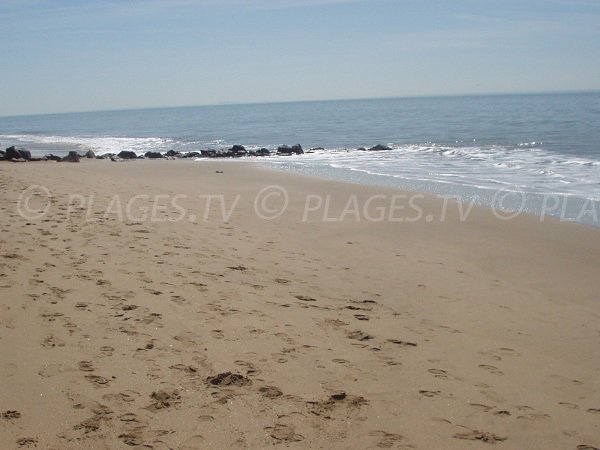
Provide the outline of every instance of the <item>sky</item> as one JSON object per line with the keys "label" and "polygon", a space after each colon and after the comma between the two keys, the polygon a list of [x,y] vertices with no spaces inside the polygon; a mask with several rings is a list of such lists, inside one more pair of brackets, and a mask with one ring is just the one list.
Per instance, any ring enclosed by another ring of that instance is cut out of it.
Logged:
{"label": "sky", "polygon": [[0,116],[153,107],[330,99],[560,91],[600,90],[600,0],[121,0],[0,0]]}

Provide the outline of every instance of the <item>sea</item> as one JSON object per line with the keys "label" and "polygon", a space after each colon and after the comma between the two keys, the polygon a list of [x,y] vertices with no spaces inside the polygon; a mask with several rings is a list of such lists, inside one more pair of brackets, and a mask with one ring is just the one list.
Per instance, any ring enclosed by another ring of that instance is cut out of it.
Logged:
{"label": "sea", "polygon": [[[255,162],[278,170],[298,172],[352,183],[387,186],[451,197],[508,212],[514,211],[600,226],[600,92],[573,93],[422,97],[180,107],[5,117],[0,117],[0,147],[15,146],[27,148],[37,157],[50,153],[61,156],[72,150],[84,152],[90,149],[99,154],[131,149],[141,155],[148,151],[197,151],[207,149],[225,149],[237,143],[249,149],[267,148],[275,151],[279,145],[301,144],[306,153],[302,155],[253,158]],[[389,145],[390,151],[361,151],[377,144]],[[204,160],[190,160],[190,164],[202,164]]]}

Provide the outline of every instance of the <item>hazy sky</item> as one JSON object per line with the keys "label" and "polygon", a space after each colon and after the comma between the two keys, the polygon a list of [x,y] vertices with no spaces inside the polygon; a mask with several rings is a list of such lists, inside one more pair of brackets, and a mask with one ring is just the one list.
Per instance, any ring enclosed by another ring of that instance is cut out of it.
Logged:
{"label": "hazy sky", "polygon": [[0,115],[223,103],[501,92],[585,90],[600,90],[600,0],[141,0],[0,0]]}

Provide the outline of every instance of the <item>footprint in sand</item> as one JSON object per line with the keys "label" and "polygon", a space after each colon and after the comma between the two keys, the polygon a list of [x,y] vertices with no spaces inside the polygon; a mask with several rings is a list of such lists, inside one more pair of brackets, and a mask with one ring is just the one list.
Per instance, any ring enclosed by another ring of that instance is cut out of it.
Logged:
{"label": "footprint in sand", "polygon": [[223,330],[215,329],[216,330],[211,330],[210,335],[215,339],[224,339],[224,334]]}
{"label": "footprint in sand", "polygon": [[549,419],[551,416],[547,414],[539,413],[532,413],[532,414],[516,416],[518,420],[523,420],[527,421],[534,422],[541,420]]}
{"label": "footprint in sand", "polygon": [[146,409],[155,412],[172,407],[178,405],[181,401],[181,396],[178,390],[173,389],[171,390],[161,390],[153,392],[150,396],[153,401]]}
{"label": "footprint in sand", "polygon": [[388,342],[392,343],[406,347],[416,347],[417,345],[417,343],[395,339],[388,339]]}
{"label": "footprint in sand", "polygon": [[86,375],[85,378],[89,381],[95,385],[93,386],[104,388],[108,387],[110,380],[104,377],[95,375]]}
{"label": "footprint in sand", "polygon": [[169,366],[170,369],[178,370],[184,372],[188,374],[195,374],[199,371],[198,370],[197,368],[190,365],[181,364],[177,364],[175,365]]}
{"label": "footprint in sand", "polygon": [[279,397],[283,395],[282,391],[278,388],[274,386],[265,386],[260,388],[259,387],[259,391],[264,397],[269,398],[275,398]]}
{"label": "footprint in sand", "polygon": [[19,419],[21,416],[20,412],[19,412],[15,410],[8,410],[2,413],[2,418],[6,420],[10,420]]}
{"label": "footprint in sand", "polygon": [[261,372],[257,369],[255,367],[253,364],[246,361],[241,360],[237,360],[233,362],[238,366],[247,368],[246,369],[246,374],[249,375],[255,375]]}
{"label": "footprint in sand", "polygon": [[497,442],[501,442],[506,440],[506,437],[501,437],[495,434],[488,432],[468,429],[470,430],[466,432],[462,432],[454,434],[454,438],[466,440],[477,440],[488,443],[493,444]]}
{"label": "footprint in sand", "polygon": [[368,307],[357,306],[351,305],[347,305],[347,306],[343,308],[346,309],[353,311],[367,311],[367,312],[372,310],[372,308]]}
{"label": "footprint in sand", "polygon": [[133,413],[125,413],[119,416],[118,415],[118,419],[123,422],[129,423],[134,422],[139,422],[138,417]]}
{"label": "footprint in sand", "polygon": [[46,320],[46,321],[51,322],[55,321],[58,317],[60,317],[64,316],[64,314],[57,312],[50,312],[46,313],[43,313],[39,315]]}
{"label": "footprint in sand", "polygon": [[273,358],[275,362],[283,364],[288,362],[288,360],[286,356],[280,353],[272,353],[271,355]]}
{"label": "footprint in sand", "polygon": [[504,375],[504,374],[501,370],[494,366],[482,364],[478,366],[478,367],[483,369],[491,373],[498,375]]}
{"label": "footprint in sand", "polygon": [[37,438],[25,437],[18,439],[16,442],[19,447],[37,447],[38,442]]}
{"label": "footprint in sand", "polygon": [[67,372],[74,370],[71,366],[65,364],[58,363],[54,364],[49,364],[44,366],[38,373],[42,378],[48,378]]}
{"label": "footprint in sand", "polygon": [[146,427],[137,427],[137,428],[127,433],[120,434],[118,437],[122,442],[129,446],[138,446],[142,445],[144,441],[142,431]]}
{"label": "footprint in sand", "polygon": [[279,423],[274,426],[265,428],[269,433],[271,437],[278,441],[289,442],[301,442],[304,438],[303,436],[296,433],[293,425],[279,424]]}
{"label": "footprint in sand", "polygon": [[441,392],[440,391],[436,391],[420,390],[419,393],[425,397],[432,398],[440,395]]}
{"label": "footprint in sand", "polygon": [[135,401],[140,395],[137,391],[127,390],[122,392],[114,394],[106,394],[102,396],[102,399],[106,400],[106,401],[123,405],[131,403]]}
{"label": "footprint in sand", "polygon": [[427,371],[432,374],[437,378],[445,379],[448,378],[447,372],[445,370],[432,368]]}
{"label": "footprint in sand", "polygon": [[114,352],[114,348],[110,346],[102,346],[101,348],[100,346],[100,351],[103,356],[112,356],[113,352]]}
{"label": "footprint in sand", "polygon": [[350,332],[346,335],[349,339],[361,341],[365,341],[373,339],[373,336],[370,335],[359,330],[351,332]]}
{"label": "footprint in sand", "polygon": [[577,409],[580,407],[577,405],[572,403],[566,402],[559,402],[559,405],[570,409]]}
{"label": "footprint in sand", "polygon": [[80,361],[78,364],[79,370],[86,372],[92,372],[95,370],[91,361]]}
{"label": "footprint in sand", "polygon": [[331,325],[337,327],[347,326],[349,324],[339,319],[326,319],[325,321],[326,323]]}
{"label": "footprint in sand", "polygon": [[314,298],[308,296],[302,295],[295,295],[295,299],[296,298],[302,301],[309,302],[315,302],[318,301]]}
{"label": "footprint in sand", "polygon": [[338,364],[346,365],[349,364],[349,361],[341,358],[335,358],[331,361],[334,362]]}
{"label": "footprint in sand", "polygon": [[46,348],[63,347],[65,346],[65,342],[58,338],[53,335],[49,335],[43,340],[41,345]]}
{"label": "footprint in sand", "polygon": [[390,433],[383,431],[370,431],[369,436],[378,438],[378,442],[375,444],[379,448],[390,448],[394,446],[398,442],[403,439],[402,435]]}

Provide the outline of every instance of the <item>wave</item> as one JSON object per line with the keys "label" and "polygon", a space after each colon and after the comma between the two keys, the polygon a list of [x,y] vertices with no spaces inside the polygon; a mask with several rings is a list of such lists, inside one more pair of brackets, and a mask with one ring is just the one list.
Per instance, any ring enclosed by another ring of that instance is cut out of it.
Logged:
{"label": "wave", "polygon": [[[515,186],[536,193],[558,193],[592,199],[600,199],[600,159],[585,158],[580,155],[562,154],[546,150],[541,141],[520,142],[514,146],[492,145],[478,145],[474,142],[466,143],[458,142],[454,145],[443,145],[432,142],[405,144],[388,143],[392,150],[385,151],[363,151],[353,148],[337,147],[309,150],[303,155],[279,157],[274,155],[270,160],[276,166],[280,160],[301,165],[307,163],[354,171],[377,177],[389,177],[393,179],[492,189],[502,186]],[[203,139],[186,140],[167,137],[77,136],[32,134],[0,134],[0,143],[12,145],[25,146],[37,154],[66,152],[73,149],[84,152],[90,149],[98,153],[117,153],[123,150],[129,150],[141,155],[148,151],[195,151],[208,148],[218,149],[234,145],[223,139]],[[258,144],[245,145],[250,150],[264,147],[274,151],[278,145],[271,143]]]}

